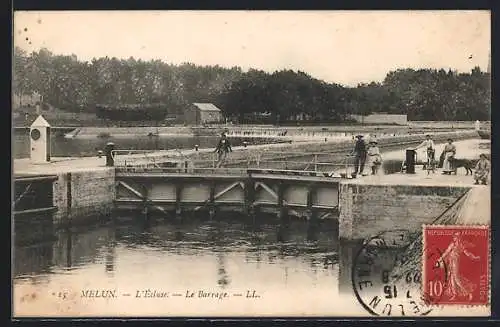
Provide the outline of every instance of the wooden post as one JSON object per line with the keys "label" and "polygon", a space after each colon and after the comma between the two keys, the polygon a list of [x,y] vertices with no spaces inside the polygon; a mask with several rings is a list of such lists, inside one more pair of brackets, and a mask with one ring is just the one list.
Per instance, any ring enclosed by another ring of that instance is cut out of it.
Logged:
{"label": "wooden post", "polygon": [[175,214],[174,225],[175,231],[174,236],[177,241],[179,241],[183,239],[182,227],[182,211],[181,207],[182,193],[183,185],[182,187],[182,182],[178,180],[176,184],[175,185],[175,198],[176,196],[175,205]]}
{"label": "wooden post", "polygon": [[149,219],[149,192],[148,187],[149,186],[145,185],[143,187],[143,208],[142,212],[146,221],[150,220]]}
{"label": "wooden post", "polygon": [[307,228],[307,240],[310,241],[315,241],[316,239],[316,234],[319,221],[318,216],[317,210],[313,209],[314,198],[316,195],[316,191],[314,187],[310,187],[308,191],[307,198],[307,215],[306,213],[308,227]]}
{"label": "wooden post", "polygon": [[254,203],[255,201],[255,182],[252,177],[249,177],[245,182],[245,192],[244,190],[245,197],[244,202],[245,200],[245,211],[246,215],[252,220],[253,227],[255,224],[256,212]]}
{"label": "wooden post", "polygon": [[277,201],[278,209],[279,225],[277,238],[278,242],[284,242],[286,237],[287,232],[289,227],[288,211],[284,204],[284,193],[286,189],[284,182],[280,182],[278,188],[278,203]]}
{"label": "wooden post", "polygon": [[280,182],[278,186],[278,198],[277,203],[279,210],[280,218],[282,218],[286,212],[285,208],[284,207],[284,196],[285,186],[283,182]]}
{"label": "wooden post", "polygon": [[72,233],[71,229],[67,229],[66,232],[67,233],[66,236],[67,236],[66,241],[66,263],[67,267],[72,267],[73,264],[72,259],[72,242],[73,244],[72,237]]}

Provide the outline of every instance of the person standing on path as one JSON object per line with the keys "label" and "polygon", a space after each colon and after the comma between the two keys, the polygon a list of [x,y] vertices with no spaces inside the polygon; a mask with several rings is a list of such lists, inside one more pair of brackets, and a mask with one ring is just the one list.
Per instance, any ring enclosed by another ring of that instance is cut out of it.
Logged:
{"label": "person standing on path", "polygon": [[433,165],[435,161],[435,145],[432,139],[431,135],[427,134],[425,139],[421,144],[414,148],[415,151],[419,149],[420,148],[426,148],[427,159],[427,163],[431,164]]}
{"label": "person standing on path", "polygon": [[358,173],[363,175],[364,168],[366,160],[367,154],[367,149],[366,144],[363,138],[363,135],[358,135],[356,136],[357,140],[354,149],[351,155],[355,155],[355,165],[354,169],[355,169],[352,175],[353,179],[357,177]]}
{"label": "person standing on path", "polygon": [[382,159],[378,145],[378,142],[374,140],[369,141],[369,146],[367,152],[367,159],[368,165],[371,169],[372,175],[377,175],[378,173],[379,167],[380,167],[382,163]]}
{"label": "person standing on path", "polygon": [[451,174],[454,170],[453,164],[451,159],[455,156],[456,152],[456,147],[453,143],[453,140],[450,138],[444,148],[443,174],[446,174],[451,175]]}
{"label": "person standing on path", "polygon": [[216,168],[220,168],[225,161],[229,152],[232,152],[231,144],[230,144],[229,140],[224,132],[223,132],[220,139],[214,152],[218,153],[218,160],[216,166]]}

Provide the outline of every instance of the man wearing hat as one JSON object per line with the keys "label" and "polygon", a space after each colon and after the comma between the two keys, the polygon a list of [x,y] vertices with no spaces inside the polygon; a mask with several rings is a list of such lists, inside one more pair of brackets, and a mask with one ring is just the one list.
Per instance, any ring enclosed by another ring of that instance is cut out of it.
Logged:
{"label": "man wearing hat", "polygon": [[443,174],[446,174],[451,175],[452,172],[454,172],[452,161],[456,153],[456,147],[453,143],[453,141],[450,137],[447,141],[449,142],[445,145],[443,152],[444,153],[443,170]]}
{"label": "man wearing hat", "polygon": [[378,142],[375,140],[370,140],[369,142],[369,146],[367,152],[367,165],[371,168],[372,174],[373,175],[377,175],[378,171],[379,168],[382,162],[382,158],[378,146]]}
{"label": "man wearing hat", "polygon": [[490,163],[487,157],[484,153],[480,155],[480,159],[476,165],[474,174],[475,184],[479,184],[480,182],[484,185],[488,184],[487,183],[487,179],[490,171]]}
{"label": "man wearing hat", "polygon": [[227,137],[225,132],[221,132],[221,137],[214,152],[218,153],[218,160],[216,166],[217,168],[221,167],[225,160],[226,160],[228,153],[233,151],[232,150],[231,145],[228,138]]}
{"label": "man wearing hat", "polygon": [[363,175],[363,172],[367,155],[367,151],[366,144],[363,138],[363,135],[358,135],[356,136],[357,140],[353,151],[350,155],[355,155],[355,169],[352,175],[353,178],[356,178],[358,173]]}

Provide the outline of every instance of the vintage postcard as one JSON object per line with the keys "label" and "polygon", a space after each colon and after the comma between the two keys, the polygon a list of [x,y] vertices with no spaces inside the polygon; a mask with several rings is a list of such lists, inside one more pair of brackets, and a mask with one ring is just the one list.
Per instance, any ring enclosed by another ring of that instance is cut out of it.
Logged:
{"label": "vintage postcard", "polygon": [[12,103],[13,159],[13,317],[375,317],[399,317],[490,316],[491,296],[491,146],[491,99],[490,11],[20,11],[14,13]]}

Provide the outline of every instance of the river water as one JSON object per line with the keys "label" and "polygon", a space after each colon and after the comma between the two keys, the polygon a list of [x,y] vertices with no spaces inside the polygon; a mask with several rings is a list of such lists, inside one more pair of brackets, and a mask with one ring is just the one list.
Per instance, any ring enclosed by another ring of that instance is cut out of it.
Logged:
{"label": "river water", "polygon": [[[72,139],[67,139],[61,136],[51,138],[51,155],[55,157],[84,156],[95,156],[98,150],[103,150],[107,142],[111,142],[115,143],[117,149],[161,150],[172,149],[192,149],[197,145],[201,148],[214,148],[217,144],[218,140],[218,136],[202,136],[178,135],[174,137],[167,136],[155,137],[142,136],[128,137],[114,137],[100,138],[96,136],[84,137]],[[29,135],[25,132],[17,132],[13,134],[13,158],[25,158],[29,157],[30,145]],[[230,137],[233,146],[240,146],[245,141],[249,144],[257,144],[274,143],[279,142],[275,139],[269,138],[258,138]]]}
{"label": "river water", "polygon": [[[43,241],[29,242],[33,234],[33,225],[17,227],[14,255],[14,312],[19,315],[81,316],[206,316],[246,315],[257,312],[261,315],[340,315],[349,307],[351,312],[366,314],[354,301],[339,303],[338,278],[339,270],[337,249],[338,228],[336,219],[325,220],[315,241],[306,241],[307,222],[294,219],[284,237],[278,243],[277,222],[272,216],[260,217],[255,223],[233,215],[208,221],[204,218],[191,218],[180,226],[162,220],[146,223],[140,215],[130,216],[119,214],[106,222],[90,227],[77,227],[51,232],[51,227],[46,227]],[[114,290],[117,298],[86,298],[81,295],[88,290]],[[227,293],[226,298],[198,297],[210,293]],[[38,219],[39,226],[51,224],[49,216],[45,221]],[[155,293],[169,297],[148,297]],[[194,294],[194,298],[186,298],[187,294]]]}

